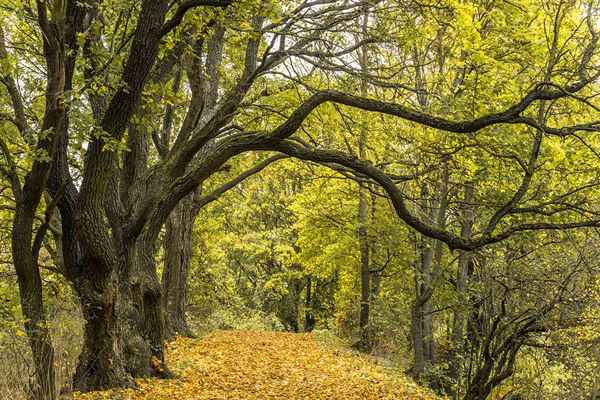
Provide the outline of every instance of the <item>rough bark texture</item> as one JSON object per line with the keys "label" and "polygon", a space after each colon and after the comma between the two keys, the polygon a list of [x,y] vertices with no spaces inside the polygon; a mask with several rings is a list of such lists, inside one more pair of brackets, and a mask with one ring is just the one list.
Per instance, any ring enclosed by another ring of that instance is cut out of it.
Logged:
{"label": "rough bark texture", "polygon": [[[163,306],[162,286],[157,274],[154,256],[160,230],[179,201],[165,201],[173,192],[171,186],[180,172],[167,157],[158,167],[147,168],[148,135],[143,126],[127,122],[139,101],[140,91],[156,58],[161,22],[164,18],[166,2],[156,2],[148,0],[143,3],[138,26],[123,76],[129,89],[117,91],[109,103],[100,123],[105,132],[119,139],[128,128],[128,146],[131,151],[123,160],[123,167],[120,171],[115,153],[103,151],[101,141],[93,141],[86,156],[84,179],[75,207],[75,230],[83,251],[85,263],[93,265],[93,271],[84,267],[81,282],[74,280],[76,287],[88,284],[93,278],[91,273],[98,274],[96,282],[107,282],[113,278],[113,284],[91,287],[91,298],[104,299],[106,312],[92,317],[106,320],[102,322],[86,321],[93,333],[96,325],[120,328],[110,330],[110,336],[115,338],[113,348],[99,354],[95,353],[93,344],[84,341],[84,353],[80,359],[81,371],[90,370],[85,366],[97,364],[100,357],[105,368],[100,373],[104,375],[101,379],[88,374],[76,379],[76,388],[85,391],[111,386],[128,386],[134,377],[154,376],[167,377],[171,375],[165,364],[164,343],[166,336]],[[201,106],[188,108],[187,129],[194,129],[205,100],[197,93],[191,102]],[[202,179],[197,179],[194,186],[195,190]],[[213,173],[219,168],[215,166],[208,174]],[[186,130],[179,138],[190,134]]]}
{"label": "rough bark texture", "polygon": [[[103,274],[99,274],[96,280],[91,280],[89,276],[79,281],[80,283],[75,286],[80,300],[85,321],[83,346],[73,379],[73,386],[76,390],[83,391],[102,389],[117,386],[133,386],[134,382],[125,369],[126,362],[123,353],[122,329],[117,311],[118,292],[115,274],[109,274],[108,279]],[[87,264],[87,268],[93,268],[93,264]]]}
{"label": "rough bark texture", "polygon": [[[170,377],[171,373],[165,365],[164,344],[166,337],[161,284],[158,277],[155,263],[156,241],[155,237],[144,234],[139,238],[131,253],[132,257],[130,262],[129,289],[132,293],[133,307],[137,313],[137,318],[131,326],[131,332],[128,351],[130,370],[133,376],[147,376]],[[141,351],[143,356],[138,355]]]}
{"label": "rough bark texture", "polygon": [[[81,188],[74,201],[72,218],[74,235],[81,248],[81,253],[77,273],[72,276],[72,281],[81,300],[86,321],[84,346],[74,380],[74,388],[85,391],[117,386],[127,386],[133,384],[133,377],[164,374],[163,337],[161,290],[154,266],[154,241],[157,232],[144,230],[132,235],[129,230],[128,216],[138,211],[142,206],[144,194],[155,180],[153,176],[145,176],[145,180],[138,179],[144,174],[147,149],[144,132],[139,132],[129,122],[138,105],[143,88],[157,57],[159,45],[163,32],[169,2],[145,0],[142,4],[128,57],[122,75],[123,83],[110,98],[92,98],[94,114],[105,135],[118,141],[129,128],[128,143],[132,151],[124,160],[124,166],[122,175],[116,153],[104,150],[104,141],[99,138],[92,141],[88,148]],[[92,34],[87,40],[95,40]]]}
{"label": "rough bark texture", "polygon": [[[161,287],[156,274],[154,262],[154,251],[152,242],[141,237],[136,242],[122,249],[125,255],[111,274],[100,274],[94,279],[88,274],[75,286],[80,298],[85,321],[84,344],[74,378],[74,386],[77,390],[86,391],[119,386],[134,386],[133,377],[146,377],[150,376],[169,377],[170,373],[165,364],[164,353],[164,323],[162,309]],[[101,269],[87,263],[87,269],[91,271]]]}
{"label": "rough bark texture", "polygon": [[[164,243],[165,263],[162,280],[163,304],[165,310],[166,336],[171,337],[176,335],[191,336],[192,332],[186,320],[186,300],[188,273],[193,252],[192,234],[195,221],[201,207],[211,201],[215,200],[221,193],[216,194],[214,198],[204,200],[204,204],[200,203],[201,187],[197,187],[192,192],[181,199],[171,212],[166,222]],[[211,112],[217,101],[220,78],[218,72],[222,57],[224,33],[224,27],[218,23],[209,39],[205,58],[204,56],[204,41],[194,41],[192,55],[184,64],[192,94],[190,105],[175,142],[171,145],[170,119],[172,115],[166,114],[162,138],[154,141],[159,149],[177,148],[185,141],[196,127],[201,117]],[[175,85],[179,85],[177,79]]]}
{"label": "rough bark texture", "polygon": [[172,212],[167,221],[164,240],[165,262],[162,283],[167,338],[178,335],[191,336],[192,332],[188,325],[186,318],[186,301],[188,273],[193,252],[193,228],[199,209],[194,200],[200,190],[200,189],[182,199]]}

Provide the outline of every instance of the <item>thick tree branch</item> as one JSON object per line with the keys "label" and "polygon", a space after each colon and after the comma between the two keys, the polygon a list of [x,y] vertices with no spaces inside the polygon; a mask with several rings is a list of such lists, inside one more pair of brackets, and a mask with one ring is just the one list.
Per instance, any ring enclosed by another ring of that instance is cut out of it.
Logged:
{"label": "thick tree branch", "polygon": [[4,156],[8,165],[8,169],[2,168],[1,170],[11,184],[11,188],[15,197],[16,201],[19,202],[22,200],[22,189],[19,177],[17,171],[17,167],[14,159],[7,144],[0,135],[0,150]]}
{"label": "thick tree branch", "polygon": [[395,116],[413,122],[439,130],[456,133],[474,133],[490,126],[504,123],[509,124],[520,123],[538,128],[540,124],[533,124],[530,119],[521,117],[521,113],[537,100],[554,100],[563,98],[582,89],[598,77],[600,72],[591,80],[572,84],[562,90],[550,89],[543,83],[539,84],[518,102],[503,111],[489,114],[472,120],[454,121],[420,112],[402,105],[347,94],[333,90],[319,92],[314,94],[296,109],[288,119],[273,132],[273,138],[284,138],[295,132],[315,108],[327,102],[331,102],[345,105],[363,110]]}
{"label": "thick tree branch", "polygon": [[537,131],[531,151],[529,160],[526,166],[525,173],[520,185],[508,202],[495,213],[491,218],[485,230],[486,235],[492,233],[503,217],[510,213],[513,208],[516,207],[526,194],[528,190],[536,168],[537,160],[539,156],[543,137],[543,131]]}
{"label": "thick tree branch", "polygon": [[39,255],[46,233],[51,227],[51,220],[54,212],[59,202],[62,197],[67,186],[65,183],[60,189],[56,196],[54,196],[49,204],[47,205],[44,216],[44,220],[38,229],[35,235],[32,248],[32,254],[33,260],[36,264],[38,261]]}
{"label": "thick tree branch", "polygon": [[225,8],[233,2],[230,0],[187,0],[180,4],[172,17],[167,21],[164,24],[161,31],[161,37],[167,34],[178,26],[182,21],[186,13],[193,8],[197,7],[206,6]]}
{"label": "thick tree branch", "polygon": [[402,193],[391,178],[370,163],[341,152],[310,148],[300,145],[296,142],[287,140],[269,142],[265,141],[253,145],[256,150],[272,150],[279,151],[290,156],[304,160],[312,161],[326,165],[333,163],[345,166],[368,176],[382,186],[387,193],[399,218],[419,232],[429,237],[445,242],[452,250],[457,249],[471,251],[486,245],[496,243],[506,239],[519,232],[541,230],[566,230],[585,227],[600,227],[600,219],[593,219],[581,221],[561,223],[549,222],[524,223],[513,226],[495,235],[486,234],[473,239],[459,237],[451,232],[434,227],[416,217],[409,209],[406,204]]}

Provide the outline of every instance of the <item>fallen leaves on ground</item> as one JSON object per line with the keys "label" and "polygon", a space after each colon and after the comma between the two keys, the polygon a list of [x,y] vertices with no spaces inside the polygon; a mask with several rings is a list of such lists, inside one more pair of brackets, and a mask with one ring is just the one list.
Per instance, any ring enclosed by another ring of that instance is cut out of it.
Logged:
{"label": "fallen leaves on ground", "polygon": [[166,400],[269,399],[310,399],[355,400],[374,399],[410,399],[433,400],[434,396],[401,374],[393,372],[377,364],[373,360],[346,350],[320,344],[312,334],[299,334],[272,332],[237,331],[221,331],[212,333],[201,339],[180,338],[168,346],[168,362],[178,378],[169,380],[151,379],[139,380],[137,389],[117,390],[74,395],[77,400],[107,399],[116,400]]}

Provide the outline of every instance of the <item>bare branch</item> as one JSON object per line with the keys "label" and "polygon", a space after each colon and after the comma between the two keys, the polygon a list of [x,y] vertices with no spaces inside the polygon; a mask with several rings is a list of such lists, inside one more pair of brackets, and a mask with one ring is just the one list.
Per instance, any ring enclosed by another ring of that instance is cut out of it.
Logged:
{"label": "bare branch", "polygon": [[210,203],[217,200],[219,198],[226,192],[233,188],[246,179],[258,173],[274,162],[287,158],[285,155],[276,155],[262,161],[216,189],[208,194],[195,201],[195,204],[199,209]]}

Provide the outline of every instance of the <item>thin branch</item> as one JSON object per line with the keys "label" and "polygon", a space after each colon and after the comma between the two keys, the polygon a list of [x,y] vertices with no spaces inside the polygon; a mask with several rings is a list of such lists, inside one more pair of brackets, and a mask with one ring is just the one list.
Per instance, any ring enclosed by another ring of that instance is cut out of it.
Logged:
{"label": "thin branch", "polygon": [[195,202],[196,207],[201,208],[220,198],[223,194],[236,186],[249,177],[261,171],[274,162],[287,158],[285,155],[275,155],[257,164],[253,167],[247,170],[228,182],[219,187],[210,193],[202,197]]}

